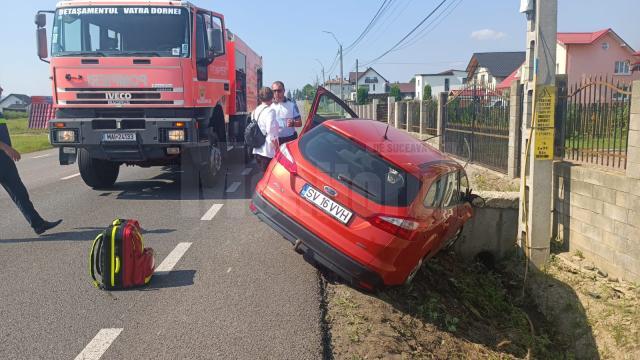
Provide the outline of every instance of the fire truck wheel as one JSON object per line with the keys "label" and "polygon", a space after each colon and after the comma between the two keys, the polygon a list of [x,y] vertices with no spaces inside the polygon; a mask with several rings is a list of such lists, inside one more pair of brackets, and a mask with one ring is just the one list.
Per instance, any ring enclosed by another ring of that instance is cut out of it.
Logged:
{"label": "fire truck wheel", "polygon": [[209,144],[208,155],[206,163],[200,170],[200,180],[203,187],[209,188],[214,186],[219,174],[222,167],[222,153],[219,147],[220,145],[216,134],[212,132],[209,136],[210,139]]}
{"label": "fire truck wheel", "polygon": [[92,158],[86,149],[80,149],[78,155],[78,164],[80,173],[83,180],[87,185],[95,189],[104,189],[113,187],[119,174],[120,164],[104,160]]}

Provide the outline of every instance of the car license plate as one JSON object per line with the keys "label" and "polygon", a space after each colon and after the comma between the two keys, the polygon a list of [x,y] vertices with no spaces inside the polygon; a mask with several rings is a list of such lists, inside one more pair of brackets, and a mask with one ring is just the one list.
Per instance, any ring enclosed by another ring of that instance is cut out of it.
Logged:
{"label": "car license plate", "polygon": [[106,141],[111,141],[115,142],[122,141],[136,141],[136,133],[130,133],[124,132],[122,133],[107,133],[103,134],[103,140]]}
{"label": "car license plate", "polygon": [[335,202],[313,187],[309,184],[305,184],[300,193],[302,197],[344,224],[347,224],[352,217],[353,213],[341,205]]}

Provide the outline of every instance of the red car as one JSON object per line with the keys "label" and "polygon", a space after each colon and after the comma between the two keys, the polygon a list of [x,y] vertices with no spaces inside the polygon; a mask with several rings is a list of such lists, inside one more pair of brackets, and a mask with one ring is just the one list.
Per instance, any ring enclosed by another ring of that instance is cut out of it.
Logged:
{"label": "red car", "polygon": [[378,121],[357,119],[356,114],[330,92],[320,86],[301,136],[296,140],[283,145],[258,184],[252,200],[251,211],[295,245],[296,250],[312,263],[319,263],[337,274],[356,287],[371,290],[410,282],[424,261],[458,237],[464,224],[474,213],[468,201],[471,195],[466,174],[461,165],[406,133]]}

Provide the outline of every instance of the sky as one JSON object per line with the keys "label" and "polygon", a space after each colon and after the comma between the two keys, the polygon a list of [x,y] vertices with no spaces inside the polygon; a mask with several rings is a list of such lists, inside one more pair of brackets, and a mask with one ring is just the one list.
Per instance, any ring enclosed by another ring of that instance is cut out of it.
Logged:
{"label": "sky", "polygon": [[[300,88],[307,83],[314,84],[317,78],[322,82],[322,65],[327,79],[338,76],[340,69],[337,63],[332,68],[338,47],[335,39],[322,31],[332,31],[345,48],[356,40],[379,9],[384,0],[324,0],[320,1],[280,0],[271,2],[254,0],[232,1],[192,0],[192,3],[224,14],[227,26],[263,57],[265,84],[275,80],[284,81],[288,89]],[[452,69],[465,69],[473,52],[500,51],[524,51],[526,19],[519,11],[519,0],[448,0],[439,10],[445,12],[439,19],[435,13],[415,34],[422,34],[403,49],[392,52],[371,65],[389,81],[408,82],[416,73],[432,73]],[[36,57],[34,14],[39,10],[49,10],[55,8],[56,0],[23,0],[1,3],[0,20],[1,45],[0,49],[0,82],[5,96],[11,93],[21,93],[29,95],[51,95],[48,65]],[[640,50],[640,24],[637,20],[637,0],[558,0],[558,30],[566,32],[594,31],[611,27],[634,49]],[[357,46],[344,54],[344,74],[355,70],[356,58],[361,65],[359,69],[392,47],[433,10],[442,0],[391,0],[391,5]],[[50,37],[51,24],[49,20],[48,33]]]}

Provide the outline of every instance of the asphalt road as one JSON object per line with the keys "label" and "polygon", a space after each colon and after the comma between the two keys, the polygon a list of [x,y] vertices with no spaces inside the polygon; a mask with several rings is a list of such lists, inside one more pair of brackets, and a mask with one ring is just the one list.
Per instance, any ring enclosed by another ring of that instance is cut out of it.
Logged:
{"label": "asphalt road", "polygon": [[[102,355],[101,359],[251,359],[266,358],[289,359],[313,359],[322,357],[323,350],[321,326],[319,278],[317,271],[292,250],[290,244],[251,214],[248,208],[254,185],[260,177],[252,163],[249,168],[238,162],[228,163],[227,175],[220,178],[215,188],[200,192],[191,186],[181,173],[163,168],[122,167],[115,189],[108,191],[93,191],[82,182],[76,165],[63,167],[58,165],[56,149],[23,156],[18,168],[38,211],[49,220],[64,218],[64,223],[44,236],[36,236],[4,191],[0,189],[0,334],[0,359],[73,359],[79,356]],[[154,276],[149,287],[136,290],[107,292],[92,287],[88,271],[88,252],[93,238],[116,217],[138,219],[145,230],[145,246],[154,247],[157,266],[181,243],[192,243],[168,274]]]}

